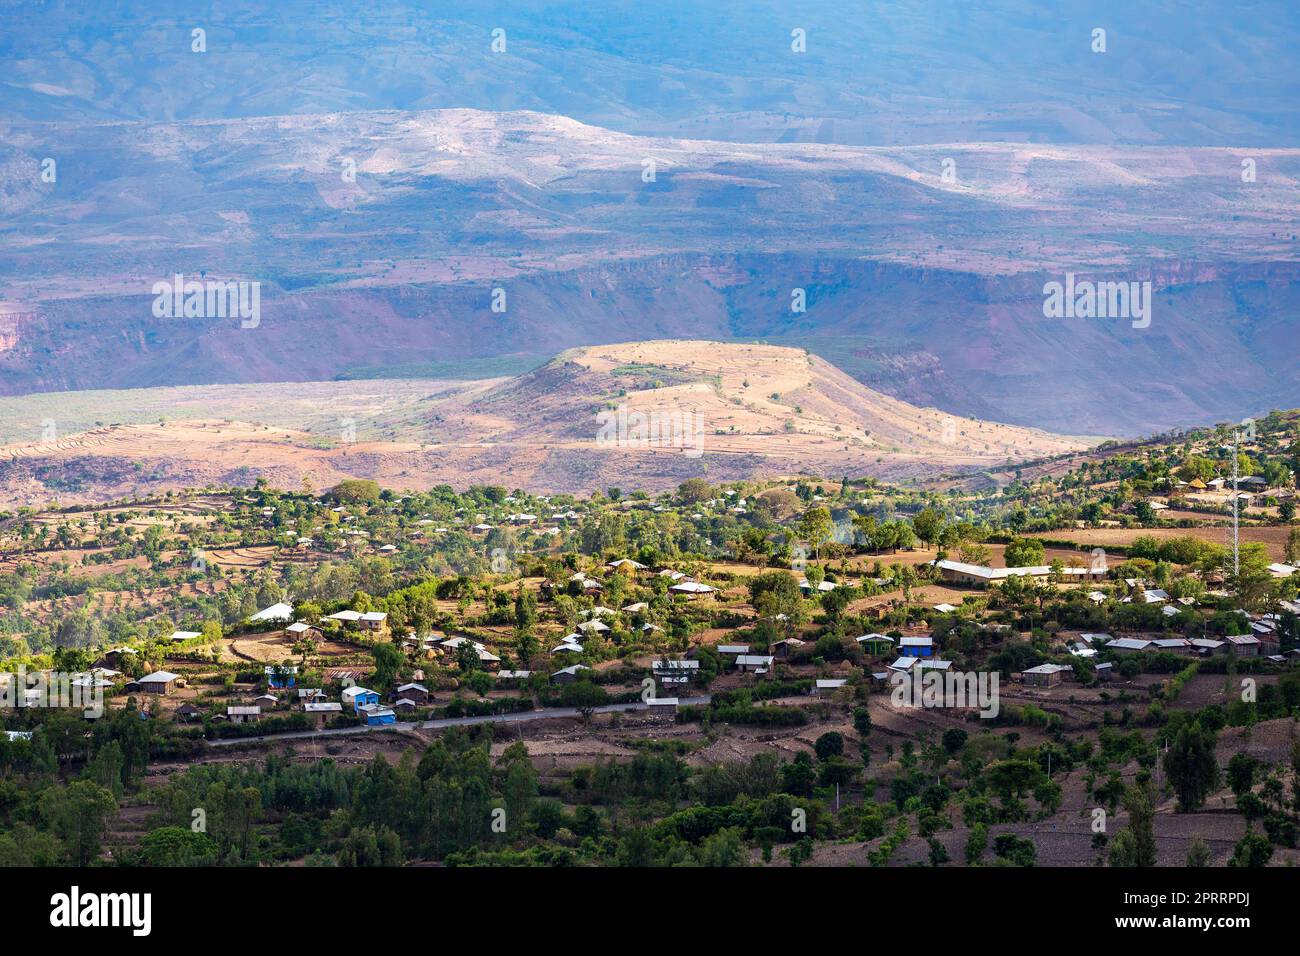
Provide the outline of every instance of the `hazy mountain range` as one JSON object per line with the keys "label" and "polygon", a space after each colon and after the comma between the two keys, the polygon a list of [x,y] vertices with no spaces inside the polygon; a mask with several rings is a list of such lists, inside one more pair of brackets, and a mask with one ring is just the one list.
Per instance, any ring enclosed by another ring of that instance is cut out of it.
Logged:
{"label": "hazy mountain range", "polygon": [[[394,4],[175,5],[120,3],[85,15],[56,3],[0,5],[0,393],[441,373],[449,363],[498,375],[503,357],[522,369],[576,345],[667,337],[760,340],[809,348],[876,390],[959,414],[1077,434],[1132,434],[1300,403],[1297,240],[1297,52],[1285,42],[1300,15],[1285,3],[1216,6],[1082,4],[982,3],[459,4],[453,14]],[[1153,283],[1152,323],[1043,317],[1043,286],[1072,272],[1106,281]],[[176,275],[260,283],[261,321],[158,318],[151,310],[154,284]],[[1106,53],[1091,53],[1093,28],[1106,29]],[[807,53],[791,51],[794,28],[805,30]],[[192,52],[193,29],[204,29],[205,53]],[[505,31],[505,52],[490,49],[496,28]]]}

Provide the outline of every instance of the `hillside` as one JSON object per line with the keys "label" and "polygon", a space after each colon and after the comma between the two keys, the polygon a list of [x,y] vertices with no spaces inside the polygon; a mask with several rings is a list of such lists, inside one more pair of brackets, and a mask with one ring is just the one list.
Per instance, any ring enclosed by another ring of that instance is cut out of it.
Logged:
{"label": "hillside", "polygon": [[[1295,404],[1300,397],[1300,355],[1287,321],[1300,299],[1292,214],[1300,151],[1252,150],[1259,179],[1242,183],[1240,150],[1212,148],[971,144],[863,148],[807,143],[748,144],[627,135],[552,115],[460,109],[95,125],[1,121],[0,394],[241,382],[316,381],[359,375],[403,378],[423,364],[554,354],[569,347],[646,338],[764,339],[813,350],[871,387],[922,406],[1066,432],[1135,433]],[[1042,285],[1075,270],[1105,279],[1153,283],[1152,325],[1044,319]],[[260,283],[260,316],[252,328],[230,319],[155,317],[151,289],[177,275]],[[32,181],[41,157],[58,153],[58,183]],[[790,309],[797,288],[806,296],[806,312]],[[494,288],[505,293],[504,312],[492,311]]]}
{"label": "hillside", "polygon": [[[110,498],[177,488],[250,483],[259,476],[279,487],[299,487],[305,477],[318,489],[350,476],[373,478],[395,489],[491,483],[537,491],[584,491],[621,483],[659,490],[700,474],[715,479],[807,473],[898,477],[984,469],[1087,447],[1088,441],[979,420],[962,419],[905,403],[870,390],[818,357],[784,347],[676,340],[631,343],[571,350],[522,377],[463,383],[374,382],[283,385],[263,390],[240,386],[132,391],[97,398],[103,424],[78,434],[0,446],[0,497],[9,504]],[[31,422],[59,403],[54,395],[7,400],[6,411]],[[618,426],[639,414],[670,429],[662,440]],[[149,417],[165,406],[165,422]]]}

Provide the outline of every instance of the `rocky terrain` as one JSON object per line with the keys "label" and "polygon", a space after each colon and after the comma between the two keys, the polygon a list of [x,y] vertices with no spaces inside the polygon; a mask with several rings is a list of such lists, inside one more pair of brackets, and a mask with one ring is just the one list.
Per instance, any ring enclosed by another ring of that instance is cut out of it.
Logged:
{"label": "rocky terrain", "polygon": [[[1069,437],[916,407],[871,390],[820,358],[792,348],[686,340],[629,343],[571,350],[522,377],[456,383],[366,381],[275,386],[264,390],[241,386],[152,389],[102,394],[95,403],[102,425],[0,446],[0,505],[99,500],[172,489],[241,484],[264,478],[277,487],[329,487],[345,477],[371,477],[387,487],[425,489],[438,484],[494,484],[550,492],[623,485],[656,490],[675,486],[688,477],[805,474],[904,476],[984,470],[1088,447],[1095,439]],[[31,422],[59,403],[56,395],[6,401],[6,413]]]}

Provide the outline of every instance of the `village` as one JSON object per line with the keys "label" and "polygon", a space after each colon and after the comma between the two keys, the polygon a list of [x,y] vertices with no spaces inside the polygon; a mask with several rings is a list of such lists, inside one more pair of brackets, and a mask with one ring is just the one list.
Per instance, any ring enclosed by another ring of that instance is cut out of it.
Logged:
{"label": "village", "polygon": [[[148,734],[148,757],[128,762],[105,780],[116,811],[105,815],[99,851],[122,861],[149,854],[158,829],[168,830],[170,790],[205,768],[249,767],[280,757],[305,770],[323,761],[355,774],[440,746],[479,747],[494,762],[526,758],[534,784],[527,823],[504,843],[468,836],[434,846],[414,831],[397,837],[405,860],[494,853],[521,860],[558,852],[598,861],[656,833],[653,855],[688,852],[667,835],[684,799],[720,772],[776,774],[755,796],[812,801],[821,808],[811,831],[774,830],[760,819],[708,829],[710,848],[736,863],[981,863],[1115,866],[1147,824],[1160,862],[1293,859],[1291,811],[1264,795],[1294,782],[1290,751],[1300,682],[1295,527],[1288,524],[1290,470],[1239,514],[1236,551],[1222,515],[1188,511],[1175,485],[1216,442],[1211,433],[1196,442],[1116,449],[1001,489],[933,490],[808,479],[712,485],[697,479],[659,496],[613,489],[586,499],[485,488],[397,494],[357,480],[318,496],[261,487],[0,518],[0,554],[10,611],[6,757],[17,773],[41,760],[99,780],[128,719]],[[588,803],[580,781],[652,760],[676,781],[630,818]],[[285,855],[282,811],[262,808],[259,851],[219,839],[203,853]],[[534,818],[543,804],[603,835],[591,846],[557,843]],[[1249,453],[1276,478],[1291,425],[1284,419],[1262,428]],[[103,704],[96,712],[58,709],[47,691],[61,679]],[[1164,768],[1174,745],[1219,753],[1189,771]],[[1114,809],[1120,830],[1098,835],[1087,822],[1098,804]],[[1239,751],[1250,753],[1249,790],[1227,772]],[[325,837],[310,856],[354,852]],[[77,720],[94,728],[88,752],[73,728]]]}

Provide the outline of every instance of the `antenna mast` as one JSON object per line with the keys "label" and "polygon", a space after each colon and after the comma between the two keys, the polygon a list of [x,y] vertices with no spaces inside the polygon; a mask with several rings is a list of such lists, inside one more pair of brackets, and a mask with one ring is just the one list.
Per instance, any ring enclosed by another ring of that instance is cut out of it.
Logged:
{"label": "antenna mast", "polygon": [[1239,453],[1238,444],[1240,433],[1237,429],[1233,429],[1233,443],[1232,478],[1233,484],[1232,515],[1233,519],[1232,528],[1232,551],[1233,559],[1234,589],[1239,592],[1238,580],[1240,571],[1239,560],[1239,502],[1238,491]]}

